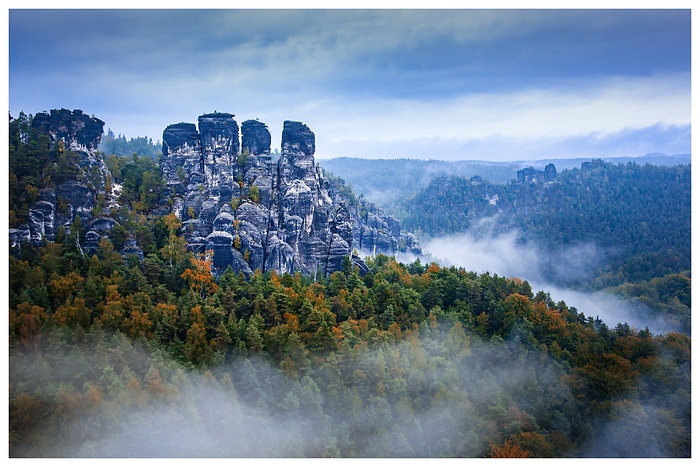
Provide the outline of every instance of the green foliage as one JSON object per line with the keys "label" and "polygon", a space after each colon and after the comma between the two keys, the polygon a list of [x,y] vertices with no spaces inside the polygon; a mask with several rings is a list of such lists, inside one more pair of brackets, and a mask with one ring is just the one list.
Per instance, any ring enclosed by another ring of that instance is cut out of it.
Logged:
{"label": "green foliage", "polygon": [[249,191],[249,195],[251,200],[256,203],[259,202],[260,197],[260,193],[259,188],[257,185],[252,185]]}
{"label": "green foliage", "polygon": [[158,206],[164,195],[165,184],[160,174],[160,169],[157,162],[149,158],[133,154],[127,157],[119,157],[112,155],[105,158],[115,182],[122,186],[122,190],[118,200],[121,205],[128,206],[137,211],[149,212]]}
{"label": "green foliage", "polygon": [[635,303],[639,303],[651,309],[655,315],[662,318],[667,322],[672,323],[683,332],[690,334],[691,328],[691,285],[690,270],[677,274],[672,274],[637,283],[628,283],[608,289],[609,292],[619,295]]}
{"label": "green foliage", "polygon": [[[137,413],[165,406],[187,410],[201,434],[200,443],[185,443],[159,455],[288,456],[497,456],[523,454],[538,457],[591,455],[601,448],[591,427],[601,419],[624,420],[624,432],[634,436],[643,430],[634,417],[660,416],[673,430],[659,430],[654,439],[661,456],[689,456],[690,338],[679,334],[660,336],[619,323],[613,331],[598,320],[589,319],[561,302],[554,304],[543,291],[534,295],[528,282],[415,262],[408,267],[382,255],[368,262],[371,271],[362,278],[351,270],[335,273],[323,284],[298,274],[255,273],[249,280],[228,270],[205,294],[188,287],[182,276],[190,278],[195,262],[188,256],[178,263],[151,253],[143,262],[126,265],[105,239],[98,255],[81,265],[68,262],[59,245],[49,243],[30,259],[10,258],[10,448],[12,456],[76,456],[75,449],[99,455],[143,455],[145,447],[136,441],[128,452],[115,445],[96,442],[136,422]],[[686,300],[684,278],[671,278],[654,286],[657,293]],[[259,433],[264,427],[240,422],[249,409],[284,428]],[[159,243],[178,230],[177,219],[163,218]],[[78,431],[65,421],[77,417],[93,421],[92,430]],[[135,353],[135,340],[157,357],[146,361]],[[248,443],[233,442],[221,426],[240,427],[231,435]],[[61,432],[70,443],[44,443]],[[293,451],[279,436],[294,436]],[[619,447],[624,441],[611,438],[610,445]],[[198,368],[184,374],[179,368]],[[72,371],[60,371],[68,363]]]}
{"label": "green foliage", "polygon": [[48,136],[31,127],[32,116],[21,113],[18,117],[9,122],[9,176],[10,226],[14,227],[27,222],[29,206],[37,200],[40,190],[47,188],[55,188],[64,182],[75,178],[79,171],[78,165],[79,157],[76,153],[66,150],[61,142],[52,145]]}
{"label": "green foliage", "polygon": [[344,199],[348,200],[349,206],[359,206],[359,201],[355,194],[351,185],[346,184],[345,180],[339,177],[335,177],[332,173],[324,170],[324,176],[329,180],[331,188],[341,195]]}
{"label": "green foliage", "polygon": [[161,148],[159,144],[154,144],[151,138],[145,137],[138,137],[127,140],[125,136],[120,134],[116,137],[112,130],[108,129],[107,133],[101,139],[98,150],[108,155],[113,155],[121,157],[136,155],[149,158],[155,161],[157,161],[161,155]]}
{"label": "green foliage", "polygon": [[249,156],[248,150],[246,149],[240,153],[237,158],[237,164],[240,168],[245,166]]}
{"label": "green foliage", "polygon": [[494,216],[496,233],[518,228],[525,239],[533,240],[555,251],[561,247],[594,242],[606,255],[605,261],[593,274],[593,279],[587,285],[595,289],[601,289],[629,282],[646,281],[690,269],[690,165],[667,167],[633,164],[615,165],[600,161],[594,168],[566,170],[559,173],[555,182],[546,184],[513,183],[498,185],[482,182],[475,183],[462,177],[443,177],[434,179],[424,190],[402,204],[399,214],[405,229],[429,236],[437,236],[466,231],[481,219]]}

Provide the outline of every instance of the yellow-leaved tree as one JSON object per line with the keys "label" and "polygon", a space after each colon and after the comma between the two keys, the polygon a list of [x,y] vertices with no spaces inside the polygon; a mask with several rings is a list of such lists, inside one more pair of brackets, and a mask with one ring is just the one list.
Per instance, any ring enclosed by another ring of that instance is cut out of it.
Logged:
{"label": "yellow-leaved tree", "polygon": [[202,298],[208,293],[214,293],[218,287],[214,280],[212,273],[213,254],[213,250],[208,250],[204,253],[197,253],[190,259],[192,266],[184,271],[181,276],[190,286],[193,290],[199,293]]}

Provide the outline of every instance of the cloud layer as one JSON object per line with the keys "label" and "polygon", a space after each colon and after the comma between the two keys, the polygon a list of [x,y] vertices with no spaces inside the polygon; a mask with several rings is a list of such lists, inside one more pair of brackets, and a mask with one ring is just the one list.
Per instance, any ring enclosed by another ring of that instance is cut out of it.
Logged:
{"label": "cloud layer", "polygon": [[[258,118],[268,124],[277,147],[284,119],[303,120],[317,135],[318,157],[355,156],[371,157],[496,158],[496,153],[484,149],[496,144],[517,160],[574,138],[602,151],[611,150],[594,142],[628,132],[670,126],[688,127],[690,120],[690,11],[602,10],[433,10],[11,10],[10,15],[10,111],[32,113],[58,107],[80,108],[101,118],[116,132],[159,139],[167,124],[195,120],[199,114],[215,110],[232,112],[240,119]],[[690,144],[686,136],[672,148],[656,138],[638,152],[687,152],[676,147]],[[429,141],[427,154],[414,148],[416,141]],[[484,147],[472,157],[465,148]],[[610,145],[621,152],[624,140]],[[60,25],[60,40],[55,40],[56,25]]]}

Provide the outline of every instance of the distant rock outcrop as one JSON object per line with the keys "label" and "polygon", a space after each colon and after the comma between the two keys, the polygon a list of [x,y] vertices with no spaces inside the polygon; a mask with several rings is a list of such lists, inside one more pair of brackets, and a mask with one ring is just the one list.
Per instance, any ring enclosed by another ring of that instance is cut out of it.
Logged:
{"label": "distant rock outcrop", "polygon": [[356,250],[365,250],[374,253],[395,254],[401,249],[421,254],[420,246],[414,235],[401,233],[398,221],[369,203],[354,205],[333,190],[314,159],[315,135],[304,123],[286,120],[283,125],[280,159],[274,163],[270,156],[271,136],[265,124],[256,120],[246,120],[241,126],[242,138],[239,152],[237,124],[231,114],[216,113],[199,116],[199,131],[191,124],[181,123],[168,126],[163,135],[162,176],[176,194],[172,211],[183,220],[183,232],[191,251],[213,250],[214,256],[214,271],[219,273],[230,267],[249,276],[253,270],[287,272],[299,271],[310,276],[325,275],[341,269],[343,258],[348,256],[364,270],[363,261],[352,253]]}
{"label": "distant rock outcrop", "polygon": [[606,166],[606,162],[604,160],[600,159],[593,159],[590,161],[585,161],[581,163],[581,170],[587,171],[588,170],[592,170],[596,168],[604,167]]}
{"label": "distant rock outcrop", "polygon": [[521,183],[548,183],[556,180],[556,168],[554,164],[551,163],[546,165],[543,171],[530,167],[517,171],[517,180]]}
{"label": "distant rock outcrop", "polygon": [[53,109],[50,113],[42,112],[36,114],[32,121],[32,126],[42,131],[50,136],[53,141],[64,141],[69,150],[96,151],[100,141],[103,132],[104,122],[94,117],[90,117],[78,109],[71,111],[67,109]]}

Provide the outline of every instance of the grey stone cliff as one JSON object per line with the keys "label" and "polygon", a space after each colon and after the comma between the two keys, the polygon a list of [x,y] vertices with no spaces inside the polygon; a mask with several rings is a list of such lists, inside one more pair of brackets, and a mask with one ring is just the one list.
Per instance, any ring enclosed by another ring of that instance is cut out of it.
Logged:
{"label": "grey stone cliff", "polygon": [[[364,200],[349,199],[325,176],[315,160],[315,134],[302,122],[284,121],[280,157],[273,161],[270,150],[272,137],[266,125],[256,120],[247,120],[239,127],[233,114],[216,112],[200,115],[197,123],[175,123],[164,129],[162,142],[161,174],[165,185],[159,207],[151,214],[162,215],[172,212],[182,220],[182,233],[191,252],[212,250],[214,273],[219,274],[229,268],[249,277],[255,271],[300,272],[314,278],[326,276],[342,268],[344,258],[349,257],[362,273],[368,269],[356,252],[393,255],[401,251],[422,254],[420,244],[414,235],[401,231],[398,221]],[[62,109],[35,115],[31,125],[47,135],[60,149],[74,152],[77,175],[55,187],[41,190],[38,200],[29,208],[28,223],[9,231],[11,249],[17,249],[27,242],[39,245],[45,240],[54,241],[61,225],[69,234],[71,226],[79,216],[85,233],[78,247],[87,255],[95,254],[101,242],[119,224],[106,212],[112,208],[119,209],[118,198],[120,187],[116,185],[102,156],[97,150],[105,123],[80,111]],[[145,257],[132,235],[122,242],[121,254]]]}
{"label": "grey stone cliff", "polygon": [[265,124],[256,120],[246,120],[241,126],[240,153],[238,142],[238,126],[231,114],[215,113],[199,116],[199,131],[191,124],[180,123],[168,126],[163,136],[162,174],[168,186],[174,188],[173,212],[183,220],[183,233],[192,251],[212,250],[214,254],[214,271],[219,274],[229,267],[248,275],[256,270],[286,272],[298,271],[311,276],[327,275],[340,269],[344,257],[349,256],[362,270],[366,268],[359,257],[353,255],[354,250],[393,255],[401,249],[420,255],[420,245],[413,235],[400,232],[399,222],[368,202],[354,207],[334,191],[314,159],[315,135],[304,123],[285,120],[283,127],[280,159],[274,163],[270,156],[270,134]]}
{"label": "grey stone cliff", "polygon": [[[85,242],[81,247],[86,253],[90,253],[96,249],[100,239],[116,222],[110,219],[94,219],[94,210],[98,202],[98,194],[104,194],[107,203],[114,203],[112,193],[105,193],[111,175],[101,155],[96,152],[103,132],[104,122],[96,118],[84,114],[82,110],[74,110],[60,109],[36,114],[31,122],[33,127],[48,135],[51,141],[60,145],[60,151],[71,151],[79,155],[76,164],[78,170],[75,179],[65,181],[55,189],[51,188],[42,190],[39,200],[30,207],[27,229],[19,228],[17,233],[11,232],[12,243],[28,240],[38,245],[45,239],[54,241],[58,229],[62,226],[69,232],[71,224],[79,217],[86,228]],[[56,210],[59,201],[64,205],[66,209]],[[28,229],[28,239],[25,233]]]}
{"label": "grey stone cliff", "polygon": [[548,183],[556,181],[556,168],[554,164],[550,163],[545,166],[543,170],[538,170],[531,167],[528,167],[521,170],[517,171],[517,180],[521,183]]}

